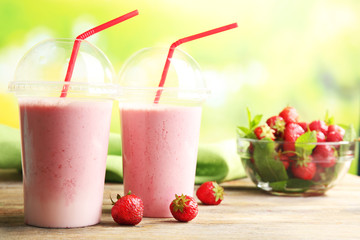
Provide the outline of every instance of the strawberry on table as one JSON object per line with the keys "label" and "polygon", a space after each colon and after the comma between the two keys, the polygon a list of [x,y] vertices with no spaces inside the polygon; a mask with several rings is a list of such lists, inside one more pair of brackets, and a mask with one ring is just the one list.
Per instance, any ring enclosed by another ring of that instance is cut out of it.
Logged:
{"label": "strawberry on table", "polygon": [[213,181],[209,181],[204,183],[197,189],[196,195],[200,201],[204,204],[209,205],[216,205],[220,204],[223,199],[224,189],[215,182]]}
{"label": "strawberry on table", "polygon": [[286,123],[291,123],[298,122],[299,115],[294,107],[288,106],[287,105],[279,114],[279,116],[283,118]]}
{"label": "strawberry on table", "polygon": [[144,208],[142,200],[140,198],[133,194],[129,191],[130,192],[126,195],[122,197],[118,194],[117,195],[117,201],[115,202],[111,199],[113,206],[111,210],[111,213],[113,218],[116,223],[126,225],[136,225],[141,222],[143,215]]}
{"label": "strawberry on table", "polygon": [[172,214],[175,219],[181,222],[186,222],[190,221],[196,217],[198,213],[198,205],[193,197],[185,195],[183,195],[179,196],[175,194],[175,199],[171,202],[170,206],[170,210]]}

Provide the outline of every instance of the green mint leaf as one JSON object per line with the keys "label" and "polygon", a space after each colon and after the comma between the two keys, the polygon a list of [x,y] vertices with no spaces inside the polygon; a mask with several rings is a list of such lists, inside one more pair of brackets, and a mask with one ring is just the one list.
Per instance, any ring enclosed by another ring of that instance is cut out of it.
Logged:
{"label": "green mint leaf", "polygon": [[314,183],[313,181],[306,180],[295,178],[291,178],[286,181],[283,181],[273,182],[269,184],[273,191],[288,192],[297,192],[299,193],[307,191]]}
{"label": "green mint leaf", "polygon": [[256,115],[253,120],[251,117],[251,114],[249,108],[247,108],[247,114],[248,118],[249,128],[251,130],[255,129],[260,122],[262,117],[262,115]]}
{"label": "green mint leaf", "polygon": [[247,113],[248,119],[249,129],[251,129],[251,114],[249,108],[245,108],[247,109]]}
{"label": "green mint leaf", "polygon": [[249,108],[247,108],[248,123],[249,125],[248,127],[238,126],[238,133],[240,137],[249,138],[256,138],[255,134],[253,132],[256,127],[257,127],[261,120],[262,116],[263,115],[256,115],[253,120],[251,117],[251,114]]}
{"label": "green mint leaf", "polygon": [[284,192],[287,184],[287,181],[279,181],[277,182],[273,182],[269,183],[269,185],[272,189],[272,191]]}
{"label": "green mint leaf", "polygon": [[331,125],[335,124],[334,117],[333,116],[329,116],[329,112],[327,111],[326,110],[325,118],[325,122],[327,125]]}
{"label": "green mint leaf", "polygon": [[314,182],[312,181],[295,178],[291,178],[293,179],[289,179],[287,183],[286,190],[288,192],[298,192],[298,193],[307,191],[310,187],[314,185]]}
{"label": "green mint leaf", "polygon": [[311,155],[312,151],[315,147],[317,145],[308,143],[315,143],[317,142],[316,131],[308,131],[300,136],[295,142],[295,148],[297,153],[301,156],[307,156]]}
{"label": "green mint leaf", "polygon": [[250,133],[250,129],[246,128],[247,127],[238,126],[238,132],[241,137],[245,137],[246,136]]}
{"label": "green mint leaf", "polygon": [[251,131],[246,137],[246,138],[257,139],[257,137],[253,131]]}
{"label": "green mint leaf", "polygon": [[295,144],[299,143],[297,144],[306,143],[315,143],[317,142],[316,131],[309,131],[305,133],[298,137],[295,143]]}
{"label": "green mint leaf", "polygon": [[259,124],[262,118],[262,115],[256,115],[252,121],[251,122],[251,127],[249,128],[254,129],[259,125]]}
{"label": "green mint leaf", "polygon": [[285,167],[281,161],[275,159],[276,154],[275,147],[275,142],[271,141],[267,142],[253,142],[254,150],[253,156],[255,163],[256,167],[259,175],[264,182],[274,182],[287,180],[288,176]]}
{"label": "green mint leaf", "polygon": [[245,138],[255,139],[257,138],[254,132],[252,131],[254,130],[251,130],[245,127],[239,126],[238,125],[237,131],[240,137]]}

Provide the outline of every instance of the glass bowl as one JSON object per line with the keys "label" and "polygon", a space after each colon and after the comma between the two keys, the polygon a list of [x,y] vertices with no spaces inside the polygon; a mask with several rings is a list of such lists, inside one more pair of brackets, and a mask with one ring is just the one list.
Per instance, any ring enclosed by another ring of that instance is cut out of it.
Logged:
{"label": "glass bowl", "polygon": [[[348,171],[352,161],[355,157],[356,146],[356,142],[349,142],[345,141],[339,142],[297,143],[290,142],[249,139],[237,137],[237,150],[243,165],[248,176],[257,187],[265,191],[274,195],[295,196],[311,196],[322,195],[328,190],[335,186]],[[283,151],[285,145],[289,144],[285,149],[296,148],[296,153]]]}

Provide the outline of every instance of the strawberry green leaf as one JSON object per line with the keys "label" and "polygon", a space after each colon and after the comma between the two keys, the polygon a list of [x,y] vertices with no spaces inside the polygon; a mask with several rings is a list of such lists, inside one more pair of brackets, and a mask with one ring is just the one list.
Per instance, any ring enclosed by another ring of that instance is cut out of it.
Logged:
{"label": "strawberry green leaf", "polygon": [[311,143],[315,143],[317,142],[316,131],[309,131],[303,134],[299,137],[298,138],[295,143],[296,152],[300,155],[298,156],[309,156],[312,152],[316,145],[314,144],[308,144]]}
{"label": "strawberry green leaf", "polygon": [[188,206],[187,202],[190,201],[190,200],[185,197],[187,196],[183,194],[180,196],[179,197],[176,193],[175,195],[175,199],[172,201],[173,209],[174,212],[180,211],[181,213],[183,212],[185,207]]}
{"label": "strawberry green leaf", "polygon": [[305,133],[298,137],[295,143],[295,144],[299,143],[297,144],[306,143],[316,143],[317,141],[316,135],[316,131],[309,131]]}
{"label": "strawberry green leaf", "polygon": [[220,186],[216,183],[218,182],[213,182],[213,190],[215,198],[215,202],[216,202],[220,199],[221,200],[223,200],[224,189]]}

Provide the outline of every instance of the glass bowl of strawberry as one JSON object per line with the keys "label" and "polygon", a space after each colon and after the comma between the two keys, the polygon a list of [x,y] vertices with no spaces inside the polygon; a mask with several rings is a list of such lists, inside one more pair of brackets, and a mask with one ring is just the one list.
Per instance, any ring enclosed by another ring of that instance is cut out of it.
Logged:
{"label": "glass bowl of strawberry", "polygon": [[260,125],[262,115],[257,115],[252,119],[248,109],[249,127],[238,126],[237,150],[248,177],[253,181],[258,188],[275,195],[296,196],[311,196],[322,195],[328,190],[338,183],[341,179],[348,171],[352,161],[355,157],[357,142],[353,126],[341,126],[334,124],[334,119],[326,116],[324,120],[315,120],[311,122],[303,122],[299,121],[299,116],[295,108],[291,107],[286,107],[278,114],[267,119],[266,123]]}

